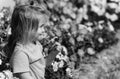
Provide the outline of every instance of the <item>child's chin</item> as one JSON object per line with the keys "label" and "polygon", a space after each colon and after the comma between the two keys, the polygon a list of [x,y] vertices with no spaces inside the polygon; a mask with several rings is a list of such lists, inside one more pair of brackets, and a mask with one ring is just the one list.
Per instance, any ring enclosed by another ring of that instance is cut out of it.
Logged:
{"label": "child's chin", "polygon": [[36,38],[39,40],[43,40],[41,39],[47,38],[47,34],[42,34],[44,35],[40,35]]}

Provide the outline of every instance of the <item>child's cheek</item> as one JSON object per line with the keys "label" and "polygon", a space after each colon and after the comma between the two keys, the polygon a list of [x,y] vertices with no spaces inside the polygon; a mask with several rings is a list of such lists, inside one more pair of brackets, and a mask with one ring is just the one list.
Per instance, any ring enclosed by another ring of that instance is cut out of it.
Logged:
{"label": "child's cheek", "polygon": [[42,27],[40,28],[38,28],[37,35],[38,40],[40,40],[47,37],[47,33],[46,33],[44,28]]}
{"label": "child's cheek", "polygon": [[47,33],[41,33],[43,34],[39,34],[37,38],[39,39],[37,40],[42,40],[43,38],[47,38]]}

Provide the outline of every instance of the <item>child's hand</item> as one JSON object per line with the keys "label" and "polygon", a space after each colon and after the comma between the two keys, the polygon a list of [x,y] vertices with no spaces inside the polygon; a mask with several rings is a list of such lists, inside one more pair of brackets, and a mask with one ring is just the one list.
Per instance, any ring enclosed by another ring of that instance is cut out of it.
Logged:
{"label": "child's hand", "polygon": [[56,55],[60,52],[62,48],[60,44],[59,43],[55,43],[53,47],[52,46],[52,50],[51,48],[48,55],[46,58],[46,63],[47,67],[49,64],[50,66],[52,62],[56,57]]}

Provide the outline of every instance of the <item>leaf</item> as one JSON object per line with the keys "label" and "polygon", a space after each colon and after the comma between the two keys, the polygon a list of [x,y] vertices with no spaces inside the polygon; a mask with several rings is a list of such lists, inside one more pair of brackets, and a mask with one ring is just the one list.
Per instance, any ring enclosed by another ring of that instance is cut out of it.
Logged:
{"label": "leaf", "polygon": [[75,62],[68,62],[68,67],[72,69],[74,69],[75,65]]}
{"label": "leaf", "polygon": [[77,62],[77,58],[76,54],[74,54],[70,56],[70,60],[75,62],[76,60]]}
{"label": "leaf", "polygon": [[71,37],[69,40],[69,42],[73,45],[75,45],[75,41],[74,38]]}
{"label": "leaf", "polygon": [[84,39],[80,34],[76,39],[78,42],[83,41],[84,41]]}

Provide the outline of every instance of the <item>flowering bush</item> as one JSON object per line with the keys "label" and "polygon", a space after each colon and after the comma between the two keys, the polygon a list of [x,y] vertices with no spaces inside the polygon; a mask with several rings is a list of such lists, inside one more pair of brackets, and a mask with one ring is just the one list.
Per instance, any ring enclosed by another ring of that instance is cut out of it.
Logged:
{"label": "flowering bush", "polygon": [[[58,51],[58,55],[54,55],[50,58],[54,58],[51,63],[51,64],[46,67],[45,78],[48,79],[99,79],[119,79],[119,72],[120,74],[119,67],[120,66],[119,61],[120,56],[119,53],[119,41],[120,37],[118,32],[120,23],[119,21],[120,7],[120,1],[118,0],[108,0],[110,1],[104,0],[46,0],[46,6],[51,13],[50,20],[50,24],[51,25],[46,28],[48,36],[48,37],[40,41],[44,48],[44,52],[46,57],[50,54],[56,50]],[[1,72],[9,69],[8,63],[5,62],[5,57],[3,53],[2,49],[7,41],[8,36],[11,34],[10,31],[9,23],[10,21],[9,10],[5,8],[0,13],[0,46],[1,44],[0,51],[0,78],[6,77]]]}
{"label": "flowering bush", "polygon": [[10,22],[10,12],[9,8],[5,7],[0,11],[0,79],[13,79],[12,74],[12,72],[8,69],[10,69],[9,64],[10,63],[6,63],[5,59],[6,61],[6,57],[3,52],[4,52],[3,49],[3,48],[5,45],[7,41],[8,37],[10,34],[10,26],[9,28]]}

